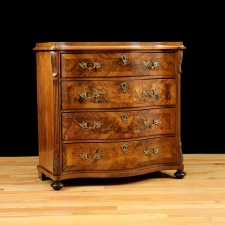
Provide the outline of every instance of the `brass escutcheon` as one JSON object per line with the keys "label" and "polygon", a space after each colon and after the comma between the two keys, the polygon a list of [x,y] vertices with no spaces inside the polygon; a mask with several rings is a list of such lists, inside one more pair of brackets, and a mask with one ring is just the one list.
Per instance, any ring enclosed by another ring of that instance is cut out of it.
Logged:
{"label": "brass escutcheon", "polygon": [[128,150],[128,145],[127,144],[123,144],[121,147],[123,152],[125,153],[123,154],[127,154]]}
{"label": "brass escutcheon", "polygon": [[124,92],[125,94],[128,88],[128,83],[127,82],[123,82],[122,84],[121,82],[121,86]]}
{"label": "brass escutcheon", "polygon": [[128,118],[128,114],[127,113],[122,115],[121,114],[121,118],[125,124],[126,123],[127,123]]}
{"label": "brass escutcheon", "polygon": [[128,56],[124,55],[123,55],[120,57],[123,62],[124,65],[126,66],[128,62]]}

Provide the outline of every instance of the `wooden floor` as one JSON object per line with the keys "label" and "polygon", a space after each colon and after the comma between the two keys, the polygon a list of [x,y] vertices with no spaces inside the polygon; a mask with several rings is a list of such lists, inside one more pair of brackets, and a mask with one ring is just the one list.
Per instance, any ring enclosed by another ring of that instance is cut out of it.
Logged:
{"label": "wooden floor", "polygon": [[188,174],[182,179],[176,179],[173,175],[175,171],[162,171],[140,176],[127,178],[99,179],[73,179],[64,181],[64,187],[59,191],[54,191],[51,186],[52,180],[43,181],[39,180],[37,171],[38,157],[0,157],[0,225],[61,225],[74,224],[78,225],[82,224],[93,225],[151,225],[149,224],[158,225],[164,224],[181,225],[185,224],[196,225],[225,225],[225,154],[186,154],[184,157],[185,172]]}

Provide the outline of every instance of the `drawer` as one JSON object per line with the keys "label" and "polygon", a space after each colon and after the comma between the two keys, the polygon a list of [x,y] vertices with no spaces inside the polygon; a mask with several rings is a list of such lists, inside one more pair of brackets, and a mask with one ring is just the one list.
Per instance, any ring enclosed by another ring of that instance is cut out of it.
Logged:
{"label": "drawer", "polygon": [[105,53],[79,54],[61,54],[61,77],[105,77],[140,76],[146,75],[159,76],[169,76],[167,77],[175,76],[175,53],[109,53]]}
{"label": "drawer", "polygon": [[175,134],[176,124],[176,108],[161,108],[163,109],[158,109],[130,111],[103,111],[81,112],[62,113],[62,138],[64,141],[79,140],[92,139],[96,140],[105,139],[105,140],[116,139],[131,138],[144,137],[150,135]]}
{"label": "drawer", "polygon": [[61,83],[62,103],[62,109],[94,108],[110,108],[133,107],[138,107],[170,105],[176,105],[176,92],[177,94],[175,79],[153,79],[151,80],[128,80],[122,81],[115,80],[107,81],[103,80],[97,81],[64,81]]}
{"label": "drawer", "polygon": [[157,165],[165,163],[171,163],[175,162],[176,158],[175,154],[176,150],[176,146],[175,137],[170,137],[166,138],[157,138],[138,141],[103,143],[81,143],[63,144],[63,171],[110,171],[132,169],[154,165],[158,164]]}

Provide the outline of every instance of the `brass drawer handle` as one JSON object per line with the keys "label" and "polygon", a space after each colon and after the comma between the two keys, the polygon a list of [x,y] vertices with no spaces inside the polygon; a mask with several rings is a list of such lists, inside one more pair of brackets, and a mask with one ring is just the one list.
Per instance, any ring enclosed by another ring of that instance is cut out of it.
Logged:
{"label": "brass drawer handle", "polygon": [[142,93],[147,97],[155,97],[158,101],[159,95],[159,90],[157,89],[153,89],[152,91],[148,90],[144,90]]}
{"label": "brass drawer handle", "polygon": [[102,158],[102,154],[97,152],[96,152],[92,154],[91,153],[91,157],[88,156],[88,153],[82,152],[84,153],[78,155],[82,158],[82,159],[91,161],[94,160],[98,160]]}
{"label": "brass drawer handle", "polygon": [[100,93],[96,91],[93,91],[89,97],[88,92],[82,91],[79,93],[77,94],[79,94],[81,98],[86,99],[84,98],[91,100],[89,99],[95,98],[99,98],[100,97]]}
{"label": "brass drawer handle", "polygon": [[124,55],[123,55],[120,57],[125,67],[127,65],[128,61],[128,56]]}
{"label": "brass drawer handle", "polygon": [[[159,124],[160,120],[159,122],[159,119],[154,118],[153,120],[152,118],[152,122],[151,127],[156,125]],[[148,119],[144,121],[144,124],[148,127],[150,123],[150,121]]]}
{"label": "brass drawer handle", "polygon": [[159,119],[154,118],[153,121],[152,127],[153,126],[159,124]]}
{"label": "brass drawer handle", "polygon": [[84,62],[83,60],[83,62],[78,64],[81,68],[89,70],[96,69],[102,68],[100,67],[102,66],[101,63],[97,62],[93,62],[93,66],[88,66],[89,62]]}
{"label": "brass drawer handle", "polygon": [[142,152],[144,152],[146,156],[153,156],[159,153],[160,149],[154,148],[149,149],[148,146],[147,146],[145,150]]}
{"label": "brass drawer handle", "polygon": [[142,63],[144,64],[146,68],[150,68],[149,67],[152,69],[156,68],[158,65],[160,63],[152,60],[150,61],[146,61]]}
{"label": "brass drawer handle", "polygon": [[84,120],[82,123],[78,123],[78,125],[82,128],[92,130],[93,129],[97,129],[101,128],[103,124],[102,124],[99,122],[93,122],[93,126],[88,126],[88,122],[84,122]]}

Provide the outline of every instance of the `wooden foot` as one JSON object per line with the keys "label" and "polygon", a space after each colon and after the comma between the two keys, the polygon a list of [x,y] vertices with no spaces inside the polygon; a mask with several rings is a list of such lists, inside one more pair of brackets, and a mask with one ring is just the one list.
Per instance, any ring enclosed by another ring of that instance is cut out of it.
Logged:
{"label": "wooden foot", "polygon": [[63,187],[63,183],[62,183],[59,181],[54,181],[51,185],[54,190],[59,190]]}
{"label": "wooden foot", "polygon": [[182,170],[177,170],[174,174],[174,176],[177,176],[175,177],[180,179],[182,178],[187,174]]}

